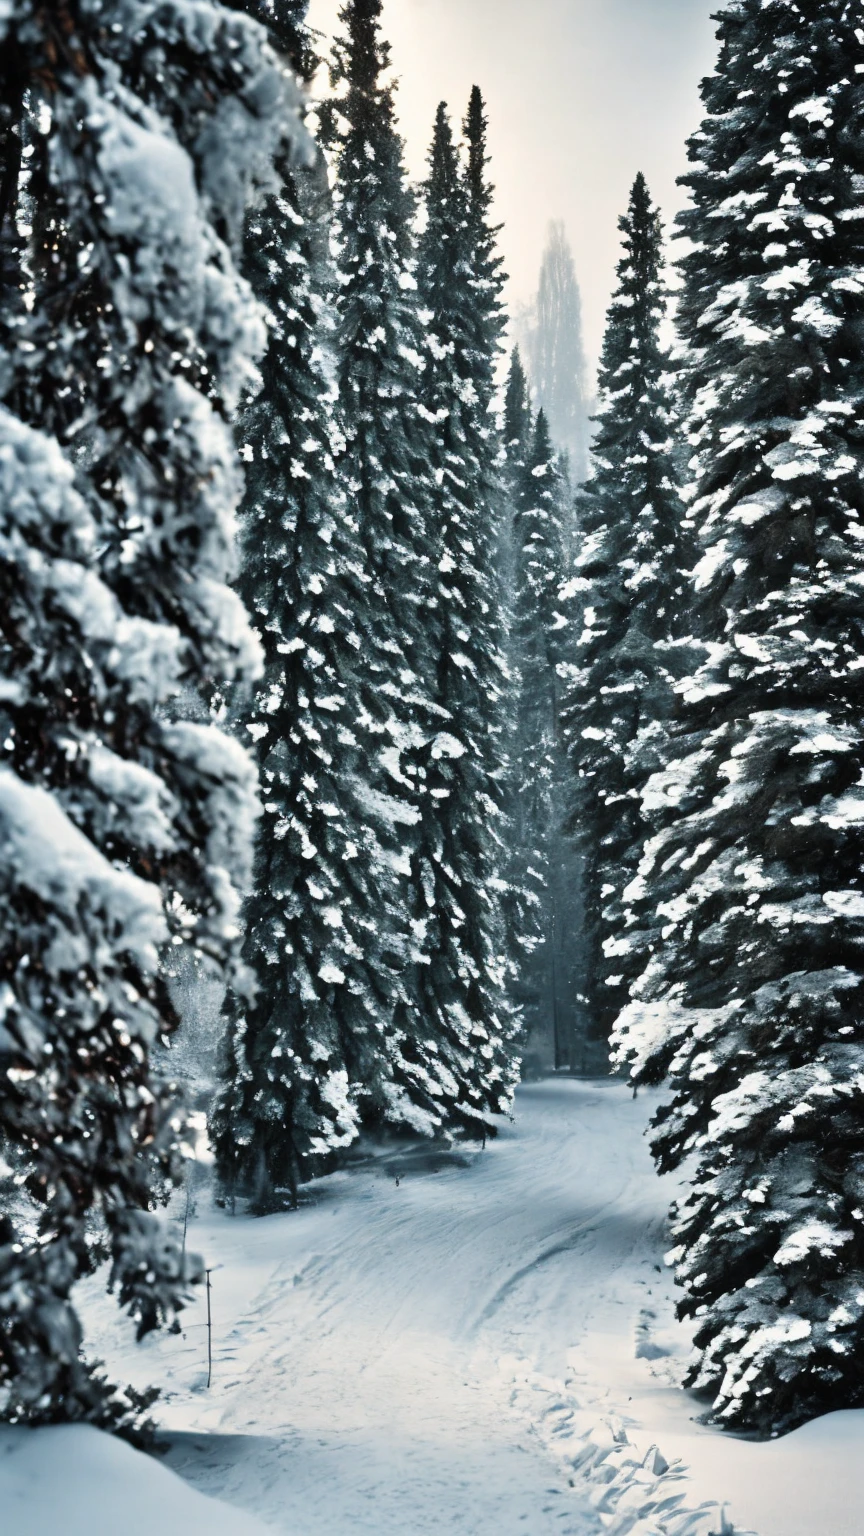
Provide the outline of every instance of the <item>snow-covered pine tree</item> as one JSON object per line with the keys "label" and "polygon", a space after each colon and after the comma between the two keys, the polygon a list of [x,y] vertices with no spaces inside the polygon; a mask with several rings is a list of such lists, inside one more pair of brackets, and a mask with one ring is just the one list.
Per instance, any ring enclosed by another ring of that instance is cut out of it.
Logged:
{"label": "snow-covered pine tree", "polygon": [[573,1045],[572,992],[575,942],[573,857],[563,837],[568,773],[561,726],[563,671],[571,641],[560,598],[566,582],[567,521],[573,515],[569,487],[551,440],[545,412],[540,409],[522,468],[517,474],[514,528],[515,576],[511,638],[511,660],[517,692],[513,755],[515,852],[520,867],[515,878],[520,887],[533,893],[540,941],[527,972],[526,1024],[539,1035],[551,1032],[556,1066],[570,1066]]}
{"label": "snow-covered pine tree", "polygon": [[502,423],[502,453],[501,478],[506,499],[499,537],[499,568],[501,572],[502,598],[507,626],[510,634],[516,579],[516,552],[514,524],[522,474],[530,450],[534,428],[534,415],[531,404],[529,383],[517,345],[511,353],[504,395]]}
{"label": "snow-covered pine tree", "polygon": [[587,476],[590,435],[587,372],[583,341],[581,297],[572,253],[563,224],[554,222],[550,225],[547,245],[542,260],[538,292],[527,336],[530,379],[537,403],[545,410],[554,442],[568,457],[570,472],[575,484]]}
{"label": "snow-covered pine tree", "polygon": [[[467,244],[468,284],[472,300],[467,319],[473,327],[468,355],[477,407],[466,419],[488,512],[479,529],[487,550],[494,550],[497,529],[505,519],[500,472],[500,432],[494,409],[498,363],[502,351],[501,340],[507,323],[502,294],[507,278],[497,244],[501,227],[491,223],[495,190],[489,179],[488,126],[485,103],[480,88],[473,86],[463,126],[466,163],[464,173],[467,202]],[[493,622],[500,623],[500,602],[495,610]]]}
{"label": "snow-covered pine tree", "polygon": [[528,381],[518,346],[511,351],[503,404],[500,477],[505,497],[504,511],[500,521],[498,553],[502,600],[508,637],[506,649],[509,655],[516,576],[516,554],[514,522],[521,476],[531,444],[534,422]]}
{"label": "snow-covered pine tree", "polygon": [[[361,1112],[381,1116],[395,1096],[389,1079],[387,1048],[394,993],[393,965],[383,952],[393,877],[380,854],[369,806],[360,806],[359,780],[373,744],[363,724],[359,672],[369,619],[358,532],[333,464],[343,449],[329,355],[333,274],[316,258],[327,239],[315,227],[316,188],[307,169],[295,167],[287,154],[278,166],[281,184],[248,219],[246,272],[270,315],[269,344],[262,370],[263,387],[241,418],[238,431],[247,465],[241,593],[261,632],[266,666],[252,702],[242,701],[238,717],[256,744],[266,810],[259,835],[253,892],[246,903],[244,957],[258,981],[254,1004],[234,998],[223,1053],[223,1081],[211,1119],[211,1134],[224,1187],[251,1196],[258,1210],[271,1208],[329,1155],[354,1141]],[[297,37],[297,14],[281,21],[268,17],[271,39],[286,54]]]}
{"label": "snow-covered pine tree", "polygon": [[788,1429],[813,1414],[864,1403],[861,1368],[864,1345],[864,1033],[864,897],[861,832],[864,815],[864,645],[860,617],[864,562],[864,387],[861,189],[864,184],[861,9],[842,0],[792,5],[773,0],[741,0],[721,13],[719,67],[703,88],[707,116],[690,145],[692,209],[680,221],[694,248],[685,261],[680,325],[693,353],[688,386],[695,481],[693,508],[703,547],[695,575],[697,632],[707,647],[707,663],[681,687],[684,710],[673,759],[649,787],[646,801],[675,811],[648,846],[640,873],[643,902],[662,925],[657,951],[619,1025],[619,1052],[640,1079],[671,1077],[673,1096],[656,1120],[655,1150],[663,1168],[697,1155],[691,1190],[676,1209],[676,1258],[685,1314],[695,1316],[699,1361],[690,1381],[713,1396],[713,1416],[722,1423],[763,1432]]}
{"label": "snow-covered pine tree", "polygon": [[[511,759],[509,729],[515,706],[516,677],[507,664],[513,564],[513,466],[518,456],[517,442],[502,443],[498,399],[498,367],[507,320],[502,294],[507,278],[497,244],[501,226],[492,223],[495,191],[489,177],[488,119],[482,90],[473,86],[462,130],[466,159],[465,174],[468,199],[468,237],[474,331],[472,351],[473,378],[479,409],[468,421],[475,429],[475,454],[485,495],[486,513],[480,520],[480,534],[485,535],[487,568],[496,572],[491,634],[504,666],[491,648],[488,660],[493,669],[489,682],[498,706],[489,723],[501,739],[496,744],[498,766],[496,773],[504,816],[498,818],[499,874],[496,884],[502,897],[503,947],[511,1009],[522,1017],[523,965],[540,941],[531,891],[514,883],[513,842],[510,812]],[[526,447],[530,439],[532,420],[528,384],[520,363],[524,393],[525,418],[521,425]],[[520,1050],[526,1043],[522,1027]],[[514,394],[508,404],[515,410]]]}
{"label": "snow-covered pine tree", "polygon": [[599,376],[600,399],[592,476],[578,497],[578,550],[568,596],[575,609],[575,639],[564,713],[572,770],[572,827],[584,852],[585,968],[580,990],[590,1039],[605,1041],[628,996],[629,984],[639,973],[639,948],[627,929],[623,898],[638,865],[644,834],[639,790],[657,760],[674,705],[667,642],[682,588],[681,524],[683,512],[673,461],[671,404],[666,381],[668,366],[658,335],[664,311],[662,235],[659,217],[641,173],[633,185],[627,214],[620,221],[624,247],[608,317]]}
{"label": "snow-covered pine tree", "polygon": [[433,904],[435,883],[424,877],[420,819],[435,814],[426,764],[435,767],[453,739],[446,714],[432,700],[438,689],[437,635],[439,518],[431,459],[433,445],[426,369],[427,341],[417,293],[413,223],[416,205],[405,179],[402,143],[396,128],[388,45],[381,35],[381,0],[349,0],[340,13],[345,35],[336,45],[332,78],[337,95],[328,113],[328,138],[335,153],[335,245],[340,284],[337,303],[340,399],[347,443],[337,465],[359,533],[369,597],[361,650],[363,727],[370,742],[364,778],[364,802],[392,824],[388,839],[381,824],[382,847],[400,881],[401,909],[370,912],[402,971],[389,1047],[395,1094],[386,1118],[429,1135],[459,1123],[452,1113],[464,1090],[439,1050],[437,1023],[425,1008],[426,973],[439,964],[433,936],[440,917]]}
{"label": "snow-covered pine tree", "polygon": [[515,1026],[505,987],[501,822],[504,671],[500,651],[503,635],[496,548],[503,498],[496,472],[500,446],[490,412],[500,320],[500,279],[488,217],[482,101],[475,92],[468,120],[471,133],[467,175],[462,169],[444,105],[438,109],[426,188],[426,226],[419,245],[418,284],[430,341],[423,400],[431,423],[436,495],[438,593],[434,624],[433,700],[446,722],[428,757],[419,849],[421,882],[427,890],[427,963],[419,972],[421,1012],[432,1021],[439,1050],[452,1078],[449,1117],[469,1131],[484,1131],[488,1116],[508,1110],[514,1081]]}
{"label": "snow-covered pine tree", "polygon": [[512,349],[504,398],[503,433],[508,485],[513,495],[530,446],[534,422],[528,381],[518,346]]}
{"label": "snow-covered pine tree", "polygon": [[348,442],[339,469],[352,492],[368,569],[373,584],[372,633],[364,638],[364,664],[370,678],[369,698],[381,723],[382,751],[390,791],[409,805],[409,822],[419,793],[402,772],[398,758],[416,742],[415,715],[421,732],[429,726],[422,689],[430,671],[430,644],[424,639],[426,612],[434,599],[429,500],[428,428],[419,401],[424,366],[422,330],[413,271],[415,198],[406,181],[401,140],[396,128],[389,46],[380,34],[381,0],[349,0],[340,13],[345,35],[336,43],[332,75],[339,121],[336,133],[335,240],[338,267],[339,385]]}
{"label": "snow-covered pine tree", "polygon": [[0,341],[0,571],[2,586],[0,822],[2,1150],[22,1182],[0,1225],[0,1393],[7,1418],[121,1420],[130,1408],[85,1366],[71,1289],[108,1252],[119,1297],[143,1333],[178,1310],[193,1270],[153,1213],[161,1190],[176,1176],[183,1127],[169,1088],[152,1070],[151,1046],[175,1025],[161,962],[172,947],[192,946],[228,975],[237,935],[237,885],[247,877],[255,803],[255,772],[245,753],[217,729],[183,718],[178,699],[255,669],[259,656],[242,607],[225,584],[233,569],[233,517],[242,482],[227,419],[264,343],[260,310],[236,271],[226,239],[239,237],[242,211],[286,126],[285,84],[257,26],[215,4],[145,6],[132,0],[63,12],[21,0],[0,21],[0,100],[3,116],[3,247],[18,258],[5,268]]}
{"label": "snow-covered pine tree", "polygon": [[525,1059],[534,1058],[530,1013],[537,1001],[533,957],[543,940],[542,907],[543,878],[539,862],[527,858],[518,830],[521,819],[521,767],[517,725],[520,703],[520,677],[515,653],[514,612],[517,584],[516,539],[515,518],[521,477],[530,448],[534,424],[528,383],[518,346],[512,349],[505,390],[502,426],[502,478],[506,502],[500,530],[498,559],[505,624],[505,651],[507,667],[504,714],[508,724],[505,747],[504,800],[507,853],[504,910],[510,996],[525,1020]]}

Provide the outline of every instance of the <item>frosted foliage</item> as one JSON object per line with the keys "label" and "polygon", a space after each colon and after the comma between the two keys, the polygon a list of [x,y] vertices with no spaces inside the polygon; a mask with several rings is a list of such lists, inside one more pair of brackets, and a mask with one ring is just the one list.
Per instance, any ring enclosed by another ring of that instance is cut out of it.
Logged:
{"label": "frosted foliage", "polygon": [[148,1090],[141,1081],[141,1065],[164,1021],[158,981],[159,952],[168,931],[157,886],[113,865],[61,810],[54,796],[2,769],[0,773],[0,906],[5,914],[4,980],[0,994],[0,1056],[5,1076],[0,1128],[7,1157],[23,1177],[16,1213],[40,1209],[48,1191],[38,1244],[20,1239],[31,1231],[32,1214],[15,1243],[8,1215],[0,1228],[0,1300],[4,1321],[0,1344],[1,1403],[15,1416],[39,1414],[54,1391],[60,1391],[72,1417],[94,1394],[85,1385],[78,1356],[80,1330],[67,1294],[72,1279],[91,1263],[85,1236],[74,1215],[81,1206],[100,1207],[112,1238],[113,1272],[120,1296],[143,1332],[175,1311],[197,1269],[148,1209],[154,1179],[169,1172],[174,1159],[170,1101],[156,1083]]}
{"label": "frosted foliage", "polygon": [[570,772],[561,727],[563,668],[572,648],[572,632],[560,597],[567,573],[566,551],[572,534],[572,496],[551,441],[545,413],[540,413],[513,480],[512,557],[513,585],[510,645],[515,730],[509,746],[513,787],[511,815],[516,853],[512,879],[523,892],[531,921],[521,923],[516,950],[526,1023],[541,1038],[554,1019],[553,1062],[560,1066],[573,1062],[573,981],[578,965],[581,927],[571,892],[576,883],[571,844],[561,845]]}
{"label": "frosted foliage", "polygon": [[[247,271],[270,316],[263,391],[242,415],[239,432],[248,469],[241,590],[260,627],[266,670],[252,693],[237,700],[238,733],[254,745],[265,795],[253,884],[245,910],[244,958],[256,982],[254,997],[233,995],[210,1130],[224,1187],[250,1197],[258,1212],[293,1201],[299,1180],[330,1165],[358,1136],[361,1123],[405,1122],[418,1095],[404,1034],[393,1023],[412,946],[404,911],[411,831],[418,819],[403,761],[419,735],[398,682],[408,668],[398,657],[387,600],[392,586],[373,565],[383,550],[363,521],[352,463],[362,465],[367,445],[349,437],[334,386],[334,297],[338,285],[328,257],[329,197],[323,163],[304,173],[283,166],[282,186],[248,218]],[[388,491],[376,448],[373,505],[362,504],[363,518],[373,519]],[[267,17],[279,46],[289,47],[291,19],[282,12]],[[412,312],[399,283],[393,283],[394,322]],[[385,405],[392,436],[400,433],[402,404]],[[381,365],[414,376],[417,364],[384,357]],[[366,274],[387,290],[392,272]]]}
{"label": "frosted foliage", "polygon": [[[56,937],[42,951],[41,960],[49,977],[72,973],[91,960],[98,971],[111,964],[118,965],[118,956],[127,952],[146,975],[156,972],[159,947],[167,932],[157,889],[150,884],[112,866],[76,828],[58,806],[53,797],[41,789],[22,784],[11,772],[0,769],[0,821],[4,853],[13,880],[57,914]],[[81,911],[95,914],[94,932],[90,942],[76,934],[76,916]],[[93,955],[93,943],[106,943],[104,954]]]}
{"label": "frosted foliage", "polygon": [[858,1365],[864,1328],[864,1198],[862,968],[861,794],[864,783],[861,725],[864,440],[861,431],[862,106],[854,71],[864,68],[858,9],[841,0],[811,7],[742,0],[720,20],[724,46],[717,75],[705,84],[706,121],[691,143],[693,209],[681,218],[694,249],[685,259],[681,317],[692,360],[685,376],[693,482],[689,511],[701,543],[694,571],[694,666],[677,687],[681,702],[668,763],[647,785],[644,801],[654,832],[626,896],[630,929],[652,956],[618,1025],[617,1052],[639,1079],[671,1079],[671,1097],[655,1122],[655,1149],[663,1167],[696,1157],[691,1192],[677,1207],[674,1261],[701,1354],[692,1381],[712,1394],[718,1419],[757,1430],[787,1429],[812,1414],[862,1403]]}
{"label": "frosted foliage", "polygon": [[[247,888],[251,874],[251,851],[256,819],[259,813],[257,775],[247,753],[236,743],[215,727],[184,722],[165,727],[162,737],[163,749],[170,760],[179,783],[196,796],[206,833],[206,842],[202,850],[212,881],[214,892],[224,892],[221,938],[228,948],[240,934],[235,922],[239,895]],[[215,931],[211,915],[206,923],[209,932]]]}
{"label": "frosted foliage", "polygon": [[605,1041],[645,955],[626,913],[626,896],[651,819],[642,788],[664,758],[665,724],[677,707],[672,687],[680,658],[669,642],[683,611],[685,548],[674,454],[675,413],[660,332],[665,312],[662,230],[644,178],[638,175],[620,226],[623,248],[607,320],[599,379],[600,393],[592,475],[576,499],[577,538],[572,574],[559,599],[572,628],[562,712],[571,761],[570,820],[585,856],[586,954],[581,990],[592,1034]]}
{"label": "frosted foliage", "polygon": [[312,155],[312,144],[295,111],[301,100],[297,84],[267,47],[260,26],[248,16],[208,0],[164,0],[156,10],[144,0],[91,0],[82,7],[83,27],[96,27],[109,16],[116,33],[107,47],[102,34],[102,49],[140,98],[163,113],[193,161],[207,222],[228,232],[233,249],[239,248],[244,217],[257,188],[274,184],[273,155],[278,142],[289,143],[293,155],[306,162]]}
{"label": "frosted foliage", "polygon": [[[504,991],[505,961],[499,875],[503,862],[504,826],[500,792],[504,687],[501,596],[494,552],[503,499],[488,420],[499,331],[500,262],[494,256],[485,150],[485,116],[480,92],[473,94],[465,127],[469,143],[469,175],[464,177],[447,112],[439,107],[435,123],[426,189],[427,226],[418,245],[418,286],[429,333],[429,356],[423,398],[431,420],[429,452],[437,486],[430,544],[438,574],[430,623],[436,653],[430,673],[433,702],[449,724],[434,736],[425,766],[426,791],[417,854],[425,901],[418,913],[425,925],[419,999],[421,1015],[432,1023],[435,1054],[423,1060],[432,1082],[438,1079],[448,1117],[476,1133],[489,1115],[508,1111],[514,1085],[516,1020]],[[464,284],[464,272],[477,274],[475,290]]]}
{"label": "frosted foliage", "polygon": [[0,1133],[18,1190],[0,1219],[0,1392],[12,1418],[84,1417],[115,1423],[134,1410],[84,1365],[71,1287],[107,1250],[119,1299],[143,1333],[175,1314],[197,1269],[159,1224],[154,1208],[180,1172],[183,1112],[151,1066],[150,1046],[177,1026],[162,963],[167,942],[206,952],[225,980],[235,968],[240,886],[248,879],[257,778],[247,755],[214,727],[183,721],[190,707],[201,717],[214,690],[257,672],[261,652],[229,583],[235,571],[235,517],[243,481],[227,418],[256,376],[266,319],[234,261],[244,207],[268,178],[274,151],[303,139],[290,107],[293,90],[255,23],[216,4],[85,3],[57,49],[50,15],[21,0],[10,11],[0,67],[2,109],[27,148],[21,164],[6,163],[12,215],[6,226],[0,317],[0,501],[0,787],[3,1010],[0,1068],[5,1074]]}
{"label": "frosted foliage", "polygon": [[[88,264],[92,280],[104,277],[105,298],[119,318],[117,338],[107,338],[99,388],[110,398],[115,395],[127,432],[93,433],[91,451],[112,458],[117,497],[122,500],[124,535],[117,554],[125,576],[133,577],[137,566],[161,564],[171,543],[181,553],[196,531],[194,570],[187,559],[182,594],[185,625],[222,669],[254,664],[254,654],[232,598],[211,585],[233,574],[234,513],[243,487],[230,430],[210,400],[161,356],[152,341],[145,349],[130,392],[125,376],[131,364],[126,327],[155,328],[163,345],[184,346],[190,335],[217,367],[225,405],[231,406],[250,379],[265,336],[263,317],[206,220],[195,191],[193,163],[156,116],[137,104],[144,126],[97,96],[94,82],[84,80],[69,107],[69,131],[51,141],[52,170],[80,221],[79,238],[95,247]],[[136,425],[147,412],[149,441],[162,449],[158,466],[134,450]],[[132,242],[136,260],[115,261],[115,243]]]}
{"label": "frosted foliage", "polygon": [[340,273],[336,310],[340,340],[339,377],[346,443],[337,465],[359,535],[368,587],[362,643],[363,806],[370,816],[380,812],[375,831],[395,887],[385,919],[368,918],[382,933],[398,983],[388,1046],[393,1081],[381,1081],[381,1115],[418,1126],[482,1132],[509,1105],[513,1079],[512,1019],[501,1015],[503,969],[495,879],[499,816],[497,716],[501,691],[493,553],[496,438],[489,425],[498,335],[501,279],[489,214],[483,101],[475,92],[466,123],[466,165],[459,165],[448,125],[446,193],[429,216],[459,221],[458,250],[425,237],[416,249],[412,231],[415,201],[406,181],[378,0],[344,7],[345,37],[337,43],[335,80],[340,89],[336,144],[335,250]]}

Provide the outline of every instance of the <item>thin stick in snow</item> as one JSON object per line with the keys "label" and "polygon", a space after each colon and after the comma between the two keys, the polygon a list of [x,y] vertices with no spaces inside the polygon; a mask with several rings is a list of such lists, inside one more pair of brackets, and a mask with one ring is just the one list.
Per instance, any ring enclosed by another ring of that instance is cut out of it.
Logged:
{"label": "thin stick in snow", "polygon": [[210,1389],[212,1376],[212,1324],[211,1301],[211,1269],[206,1269],[206,1276],[207,1323],[208,1343],[208,1371],[207,1388]]}
{"label": "thin stick in snow", "polygon": [[187,1236],[190,1208],[191,1186],[189,1178],[187,1176],[186,1191],[186,1200],[184,1218],[182,1245],[182,1258],[184,1273],[185,1267]]}

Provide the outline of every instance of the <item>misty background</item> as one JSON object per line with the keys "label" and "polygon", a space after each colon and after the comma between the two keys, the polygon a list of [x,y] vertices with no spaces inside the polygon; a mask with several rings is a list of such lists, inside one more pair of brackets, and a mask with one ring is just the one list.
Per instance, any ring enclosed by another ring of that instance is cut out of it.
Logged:
{"label": "misty background", "polygon": [[[686,139],[700,121],[699,82],[715,62],[714,0],[529,0],[384,0],[384,23],[400,85],[397,104],[411,178],[422,178],[435,109],[445,99],[456,122],[462,118],[472,84],[479,83],[487,100],[497,208],[510,283],[507,299],[515,315],[535,298],[551,220],[564,223],[582,296],[584,340],[590,366],[596,365],[619,252],[617,223],[637,171],[642,170],[669,226],[683,199],[675,180],[686,168]],[[310,23],[329,39],[337,28],[340,0],[311,0]]]}

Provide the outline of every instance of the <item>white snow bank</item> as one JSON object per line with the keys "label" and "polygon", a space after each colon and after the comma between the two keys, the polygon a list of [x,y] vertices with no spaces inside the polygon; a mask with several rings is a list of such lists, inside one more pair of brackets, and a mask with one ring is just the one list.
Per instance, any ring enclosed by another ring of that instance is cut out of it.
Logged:
{"label": "white snow bank", "polygon": [[7,1536],[121,1536],[266,1536],[266,1527],[250,1515],[242,1513],[197,1492],[153,1458],[87,1426],[71,1425],[33,1431],[21,1428],[0,1427],[0,1524]]}
{"label": "white snow bank", "polygon": [[710,1434],[690,1424],[689,1432],[682,1426],[674,1438],[675,1449],[687,1462],[692,1483],[702,1489],[709,1481],[715,1489],[719,1470],[724,1478],[723,1491],[733,1511],[753,1525],[759,1536],[860,1536],[864,1528],[864,1412],[848,1411],[831,1413],[774,1442],[758,1443]]}

